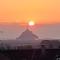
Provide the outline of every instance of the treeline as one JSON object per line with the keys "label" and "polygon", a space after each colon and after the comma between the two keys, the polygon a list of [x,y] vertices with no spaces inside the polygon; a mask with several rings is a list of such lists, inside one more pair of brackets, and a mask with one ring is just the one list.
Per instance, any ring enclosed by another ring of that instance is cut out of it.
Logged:
{"label": "treeline", "polygon": [[[40,48],[37,49],[60,49],[60,41],[58,40],[43,40],[40,42],[41,43],[36,46]],[[33,47],[31,44],[19,45],[13,46],[6,43],[0,42],[0,50],[13,50],[26,49],[34,49],[34,45]]]}

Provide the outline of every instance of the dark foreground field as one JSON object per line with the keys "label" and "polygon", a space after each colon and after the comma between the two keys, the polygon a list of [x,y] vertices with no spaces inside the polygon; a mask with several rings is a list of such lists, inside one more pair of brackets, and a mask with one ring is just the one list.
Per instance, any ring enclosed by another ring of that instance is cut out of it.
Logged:
{"label": "dark foreground field", "polygon": [[60,49],[47,49],[44,51],[43,49],[43,51],[40,49],[26,49],[24,50],[0,50],[0,60],[60,60],[60,55],[59,57],[60,53]]}

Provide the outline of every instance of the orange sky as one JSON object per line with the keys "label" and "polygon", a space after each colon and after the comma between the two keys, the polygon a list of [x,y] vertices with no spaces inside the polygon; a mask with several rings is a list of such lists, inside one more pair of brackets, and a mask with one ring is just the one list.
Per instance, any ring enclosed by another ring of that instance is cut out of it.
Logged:
{"label": "orange sky", "polygon": [[25,23],[30,20],[30,19],[36,21],[34,22],[42,24],[43,22],[43,24],[48,23],[59,23],[60,21],[60,0],[0,0],[0,22],[16,22]]}

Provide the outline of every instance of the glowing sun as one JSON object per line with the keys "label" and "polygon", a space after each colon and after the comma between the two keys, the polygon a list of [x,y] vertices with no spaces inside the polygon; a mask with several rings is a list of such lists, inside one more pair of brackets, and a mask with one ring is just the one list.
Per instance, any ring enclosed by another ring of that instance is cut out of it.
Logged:
{"label": "glowing sun", "polygon": [[28,24],[30,26],[34,26],[35,24],[35,22],[33,21],[29,21]]}

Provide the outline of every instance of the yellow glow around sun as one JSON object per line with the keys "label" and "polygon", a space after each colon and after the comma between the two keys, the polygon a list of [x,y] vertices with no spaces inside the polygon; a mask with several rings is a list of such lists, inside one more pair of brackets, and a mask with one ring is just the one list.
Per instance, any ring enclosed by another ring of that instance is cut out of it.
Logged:
{"label": "yellow glow around sun", "polygon": [[34,26],[35,24],[35,22],[31,20],[31,21],[28,22],[29,26]]}

